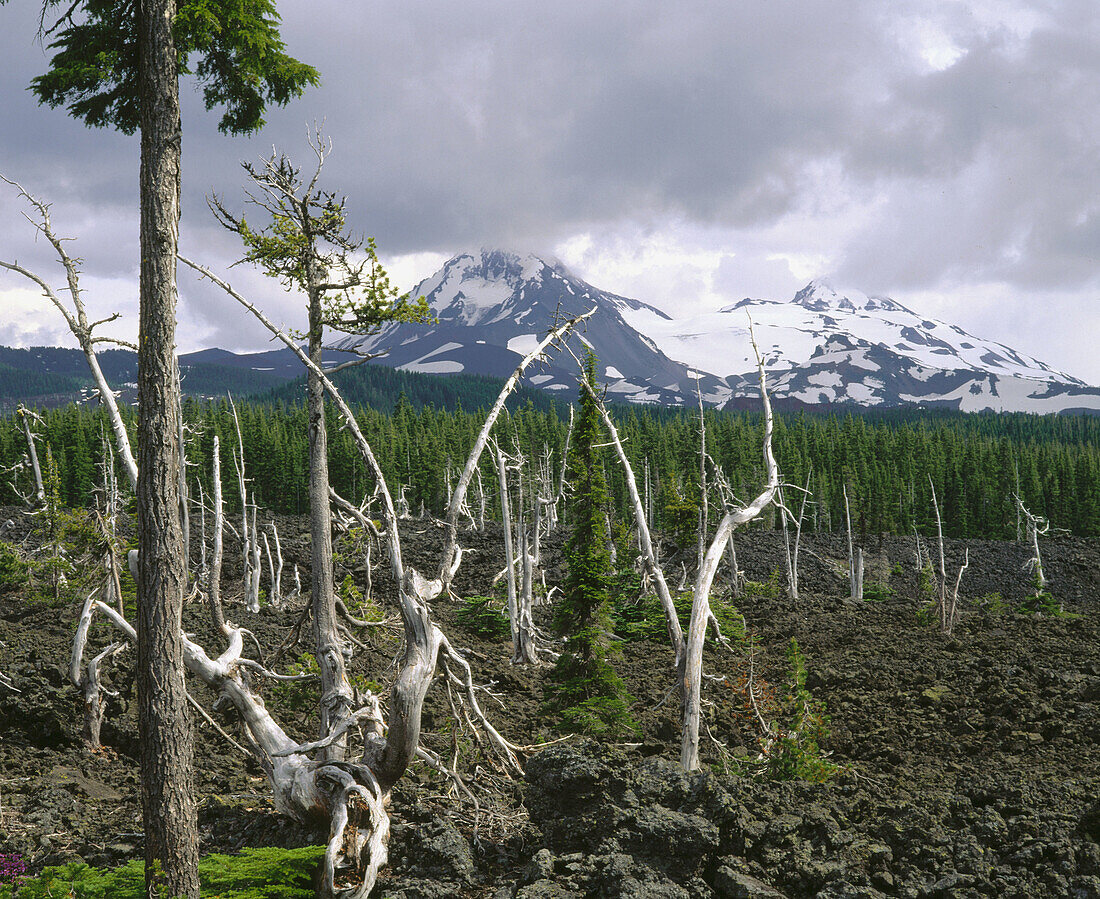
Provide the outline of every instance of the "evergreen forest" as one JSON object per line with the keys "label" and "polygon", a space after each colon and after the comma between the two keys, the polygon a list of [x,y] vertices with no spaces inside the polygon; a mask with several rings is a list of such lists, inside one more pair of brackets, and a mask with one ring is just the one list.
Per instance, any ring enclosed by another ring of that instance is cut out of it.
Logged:
{"label": "evergreen forest", "polygon": [[[774,445],[784,484],[811,487],[805,527],[813,532],[845,529],[843,490],[847,487],[853,527],[863,542],[885,534],[927,533],[934,526],[930,485],[936,486],[946,536],[965,538],[1016,538],[1019,526],[1014,494],[1058,531],[1080,536],[1100,536],[1100,418],[914,410],[875,414],[792,412],[776,414]],[[410,509],[441,515],[449,484],[468,453],[498,382],[490,378],[431,378],[372,366],[346,373],[342,384],[391,484],[403,486]],[[615,407],[613,414],[657,527],[692,543],[697,525],[700,427],[697,409]],[[307,512],[307,419],[299,381],[261,397],[237,402],[247,469],[262,504],[279,513]],[[62,498],[72,506],[86,504],[97,479],[108,425],[99,410],[85,404],[43,410],[34,427],[42,455],[47,444],[60,469]],[[569,420],[568,406],[537,390],[522,391],[496,427],[496,439],[534,460],[546,460],[557,478]],[[708,410],[705,414],[707,449],[713,465],[741,496],[761,481],[762,417],[756,412]],[[236,445],[237,437],[229,400],[186,399],[188,479],[209,489],[213,439],[218,434],[224,447]],[[340,494],[355,498],[370,489],[370,478],[352,441],[333,414],[329,421],[332,484]],[[10,468],[26,456],[26,440],[17,415],[0,418],[0,464]],[[627,494],[619,466],[607,466],[608,487],[614,506],[625,514]],[[0,483],[0,503],[19,502],[11,475]],[[236,482],[230,453],[222,452],[223,482]],[[778,515],[770,511],[757,527],[779,527]],[[123,410],[133,428],[133,411]],[[227,491],[227,502],[240,501]]]}

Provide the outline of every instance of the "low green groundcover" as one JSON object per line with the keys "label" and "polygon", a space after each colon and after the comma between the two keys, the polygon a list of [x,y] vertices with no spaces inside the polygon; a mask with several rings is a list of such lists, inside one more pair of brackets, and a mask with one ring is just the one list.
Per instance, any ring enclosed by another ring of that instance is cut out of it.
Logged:
{"label": "low green groundcover", "polygon": [[[212,854],[200,860],[201,895],[206,899],[311,899],[314,895],[313,878],[324,852],[324,847],[312,846],[296,849],[262,848],[247,849],[234,856]],[[0,899],[46,899],[51,896],[72,899],[144,899],[144,863],[139,859],[119,868],[104,871],[79,863],[47,868],[37,877],[0,885]]]}

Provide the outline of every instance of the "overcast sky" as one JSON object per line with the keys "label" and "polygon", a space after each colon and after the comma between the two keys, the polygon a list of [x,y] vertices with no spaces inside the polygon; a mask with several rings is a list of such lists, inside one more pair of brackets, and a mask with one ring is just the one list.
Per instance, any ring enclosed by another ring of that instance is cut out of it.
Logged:
{"label": "overcast sky", "polygon": [[[323,84],[284,109],[272,110],[265,130],[251,138],[225,138],[190,83],[184,83],[183,251],[223,271],[240,254],[232,236],[216,228],[203,201],[212,189],[233,209],[243,208],[241,159],[257,159],[273,146],[307,162],[306,126],[320,120],[335,146],[324,173],[328,187],[348,195],[352,225],[376,239],[400,286],[410,287],[454,253],[491,245],[554,254],[592,284],[684,315],[750,296],[788,299],[813,276],[895,298],[917,311],[1003,342],[1100,386],[1100,5],[1094,0],[677,0],[540,0],[359,2],[282,0],[283,34],[291,53],[321,69]],[[131,333],[137,318],[137,138],[83,128],[61,111],[37,106],[25,86],[48,67],[49,51],[35,41],[38,0],[19,0],[0,9],[4,72],[0,90],[0,171],[52,203],[54,225],[82,258],[90,313],[121,311]],[[267,341],[240,311],[181,271],[180,346],[262,349]],[[61,343],[61,319],[13,275],[0,275],[0,344]],[[0,189],[0,255],[51,272],[50,254],[34,237],[13,190]],[[300,324],[302,301],[241,266],[230,279],[288,323]]]}

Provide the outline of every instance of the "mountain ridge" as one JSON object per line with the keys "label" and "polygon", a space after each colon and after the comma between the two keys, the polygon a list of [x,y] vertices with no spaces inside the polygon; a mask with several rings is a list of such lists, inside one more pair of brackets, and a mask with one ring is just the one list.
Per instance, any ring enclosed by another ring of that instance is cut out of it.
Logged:
{"label": "mountain ridge", "polygon": [[[429,329],[395,323],[368,340],[349,339],[340,345],[377,352],[388,346],[387,364],[410,370],[444,373],[458,371],[505,374],[563,314],[577,314],[585,302],[597,309],[580,341],[595,347],[610,397],[627,402],[677,405],[697,403],[724,406],[757,394],[754,351],[748,328],[751,321],[775,398],[801,405],[884,407],[919,405],[946,406],[964,411],[1100,412],[1100,390],[1008,346],[969,334],[957,325],[922,316],[891,298],[835,287],[828,278],[814,279],[787,301],[747,298],[715,311],[676,319],[654,305],[597,288],[575,275],[558,260],[484,247],[479,253],[458,253],[411,292],[425,297],[439,320]],[[547,390],[573,389],[576,365],[560,356],[527,378]]]}
{"label": "mountain ridge", "polygon": [[[428,375],[465,374],[505,378],[548,331],[566,318],[594,309],[594,313],[567,341],[568,350],[549,355],[527,371],[524,381],[565,401],[575,395],[579,357],[592,347],[599,358],[599,374],[612,401],[673,406],[704,404],[735,409],[758,401],[758,380],[750,324],[767,371],[770,394],[779,406],[862,409],[916,407],[1044,413],[1100,412],[1100,389],[1005,345],[971,335],[959,326],[923,316],[890,298],[837,287],[827,278],[814,279],[788,300],[748,298],[699,315],[676,319],[654,305],[597,288],[577,276],[556,258],[483,247],[478,253],[457,253],[410,292],[425,297],[437,320],[431,324],[389,323],[369,337],[345,337],[335,345],[380,355],[370,363]],[[244,354],[212,348],[180,356],[185,392],[200,396],[264,392],[303,375],[299,360],[287,349]],[[0,365],[57,375],[41,383],[53,402],[64,400],[83,362],[57,348],[0,349]],[[107,351],[102,355],[111,381],[126,399],[136,377],[136,363],[124,351]]]}

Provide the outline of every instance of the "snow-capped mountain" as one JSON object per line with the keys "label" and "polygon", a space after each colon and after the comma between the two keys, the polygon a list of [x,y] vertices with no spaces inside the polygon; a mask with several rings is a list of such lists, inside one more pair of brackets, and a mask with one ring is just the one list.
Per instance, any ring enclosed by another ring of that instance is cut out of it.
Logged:
{"label": "snow-capped mountain", "polygon": [[[1100,409],[1100,390],[1001,344],[978,338],[951,324],[922,317],[891,299],[835,288],[826,280],[813,281],[788,301],[746,299],[713,313],[675,320],[654,306],[600,290],[576,277],[557,261],[484,249],[478,254],[457,255],[412,292],[426,297],[439,320],[432,326],[393,324],[359,345],[367,351],[389,350],[383,363],[421,372],[506,375],[558,319],[597,307],[583,331],[570,342],[578,353],[585,343],[595,348],[600,360],[600,372],[613,398],[640,403],[679,404],[696,402],[698,390],[711,405],[737,404],[756,396],[755,358],[749,334],[750,319],[775,398],[805,405],[846,404],[886,407],[910,404],[942,405],[970,412],[985,409],[1048,412]],[[576,364],[568,354],[560,354],[528,373],[529,382],[547,389],[576,391]]]}
{"label": "snow-capped mountain", "polygon": [[[518,363],[558,322],[596,307],[596,311],[570,339],[569,344],[579,356],[587,345],[595,348],[599,358],[599,373],[613,398],[639,403],[680,404],[695,396],[697,382],[687,365],[669,359],[650,338],[627,324],[623,314],[643,313],[658,320],[668,317],[654,307],[597,289],[574,276],[558,262],[531,255],[521,256],[497,250],[484,250],[477,254],[461,254],[450,259],[438,272],[415,287],[411,294],[425,297],[438,320],[431,325],[391,324],[366,340],[344,341],[343,348],[353,344],[368,352],[387,351],[381,362],[398,368],[431,373],[466,373],[509,376]],[[529,369],[527,381],[548,390],[575,392],[577,363],[564,351]],[[712,403],[727,398],[730,392],[722,379],[705,374],[699,382]]]}
{"label": "snow-capped mountain", "polygon": [[1100,392],[1079,380],[1004,345],[973,336],[957,326],[920,316],[892,299],[851,290],[840,291],[824,278],[809,283],[790,300],[746,299],[715,312],[681,320],[651,319],[642,312],[627,314],[628,323],[650,335],[672,359],[692,359],[697,366],[725,378],[736,397],[753,395],[751,372],[754,358],[749,333],[750,318],[776,395],[812,405],[846,403],[874,406],[893,406],[914,403],[945,405],[969,412],[985,409],[1048,412],[1100,408]]}

